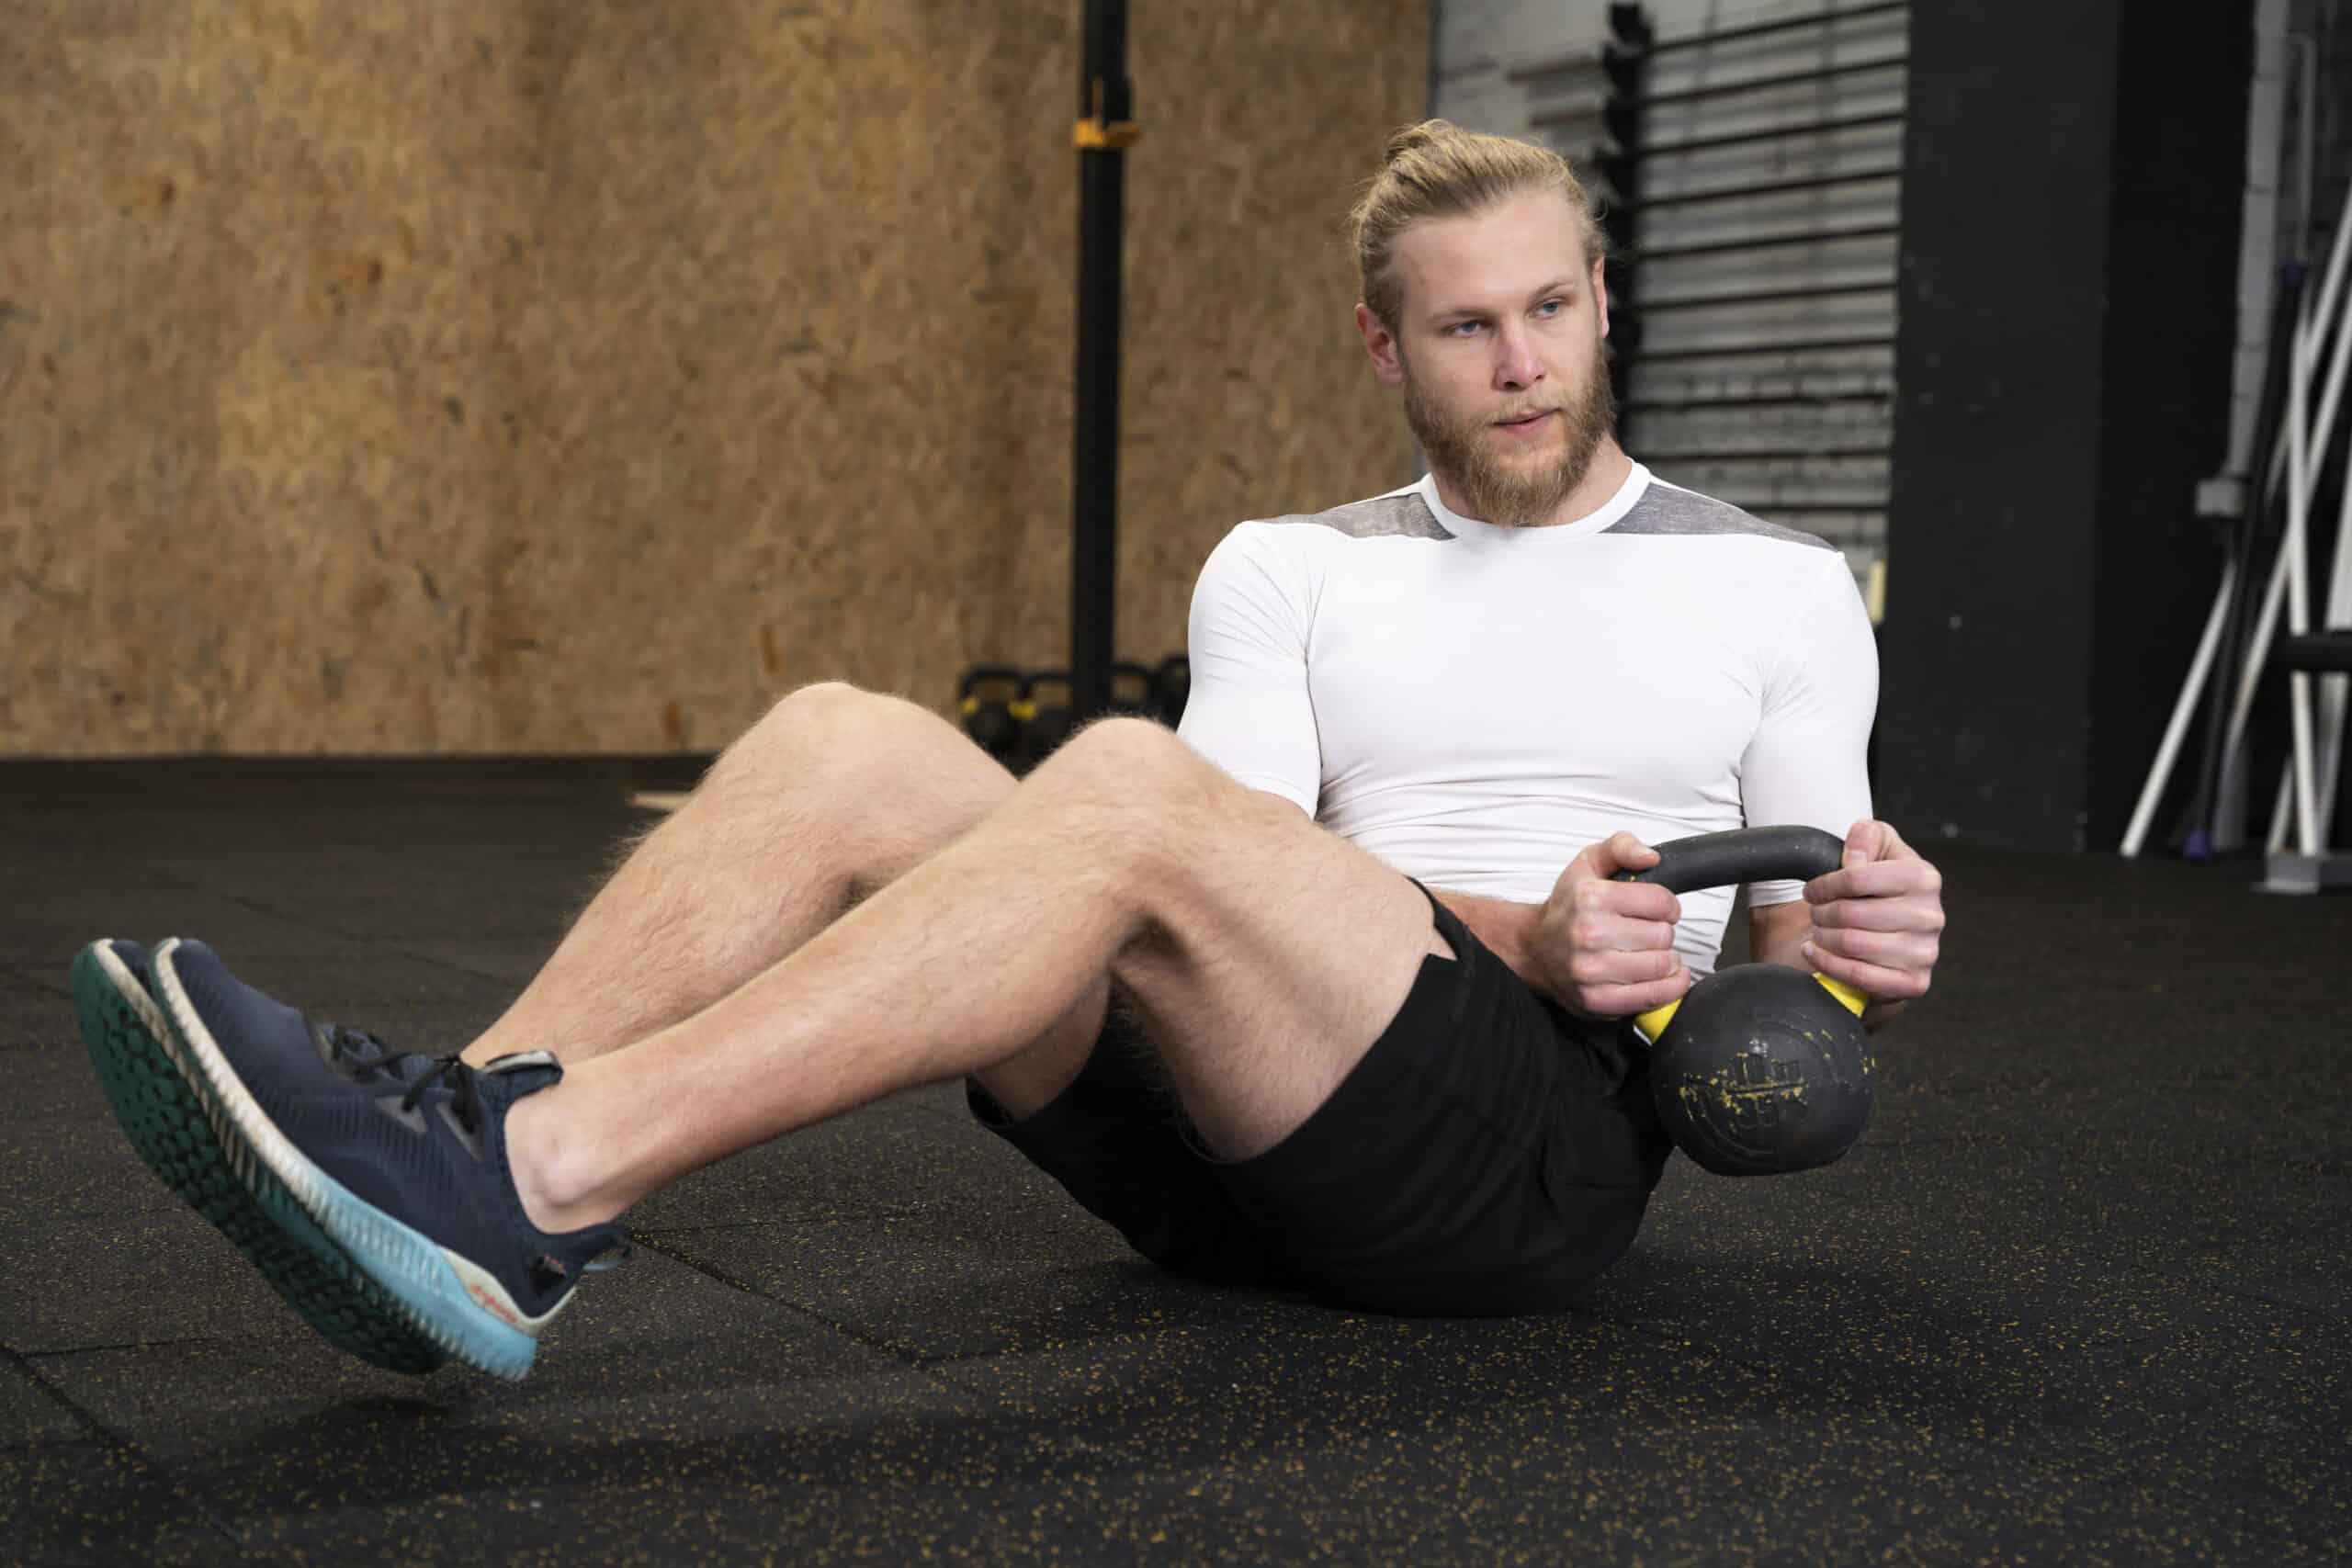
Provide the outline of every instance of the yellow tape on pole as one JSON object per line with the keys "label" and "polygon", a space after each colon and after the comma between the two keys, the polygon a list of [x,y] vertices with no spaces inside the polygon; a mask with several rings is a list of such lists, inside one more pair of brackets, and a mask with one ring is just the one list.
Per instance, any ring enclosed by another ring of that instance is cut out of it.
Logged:
{"label": "yellow tape on pole", "polygon": [[1105,87],[1103,81],[1098,77],[1091,82],[1091,92],[1093,111],[1091,117],[1076,121],[1073,144],[1080,151],[1123,152],[1140,137],[1140,125],[1131,120],[1106,122],[1103,116]]}

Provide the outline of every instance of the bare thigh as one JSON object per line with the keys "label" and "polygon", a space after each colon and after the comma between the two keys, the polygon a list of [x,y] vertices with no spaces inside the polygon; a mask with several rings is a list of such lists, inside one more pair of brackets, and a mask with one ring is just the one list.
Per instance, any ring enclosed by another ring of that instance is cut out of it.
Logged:
{"label": "bare thigh", "polygon": [[1189,1118],[1214,1154],[1245,1159],[1271,1148],[1305,1122],[1357,1066],[1402,1006],[1428,955],[1456,956],[1435,928],[1428,897],[1403,874],[1318,826],[1287,800],[1240,785],[1170,737],[1164,747],[1130,733],[1114,747],[1146,754],[1111,761],[1133,779],[1145,768],[1155,784],[1141,792],[1158,809],[1148,821],[1162,852],[1137,891],[1146,915],[1145,933],[1120,950],[1112,975],[1153,1042]]}
{"label": "bare thigh", "polygon": [[[800,946],[855,905],[976,827],[1014,794],[1015,778],[952,724],[909,701],[823,682],[788,694],[726,750],[683,807],[639,840],[529,987],[467,1053],[471,1061],[559,1042],[566,1061],[583,1060],[628,1044],[713,1004]],[[1032,1061],[1019,1069],[1046,1089],[1051,1073]]]}

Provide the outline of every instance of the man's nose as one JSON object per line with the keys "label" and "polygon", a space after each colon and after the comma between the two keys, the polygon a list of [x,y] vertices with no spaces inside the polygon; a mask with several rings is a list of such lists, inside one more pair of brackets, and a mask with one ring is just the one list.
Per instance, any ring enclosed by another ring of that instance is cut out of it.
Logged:
{"label": "man's nose", "polygon": [[1498,390],[1524,390],[1541,379],[1544,374],[1542,361],[1535,352],[1532,337],[1522,326],[1507,327],[1498,334],[1495,378]]}

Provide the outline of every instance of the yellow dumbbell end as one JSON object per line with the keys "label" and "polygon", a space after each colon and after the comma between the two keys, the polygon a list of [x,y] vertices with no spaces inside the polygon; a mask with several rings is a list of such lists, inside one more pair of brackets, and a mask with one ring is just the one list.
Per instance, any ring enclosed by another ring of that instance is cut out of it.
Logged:
{"label": "yellow dumbbell end", "polygon": [[1863,1012],[1869,1000],[1867,996],[1851,987],[1826,975],[1816,973],[1813,977],[1851,1013],[1859,1018]]}
{"label": "yellow dumbbell end", "polygon": [[1012,717],[1023,723],[1031,722],[1035,718],[1038,711],[1035,702],[1026,699],[1015,699],[1008,705],[1008,710]]}
{"label": "yellow dumbbell end", "polygon": [[960,712],[967,717],[978,713],[980,705],[979,698],[976,695],[967,695],[960,702]]}

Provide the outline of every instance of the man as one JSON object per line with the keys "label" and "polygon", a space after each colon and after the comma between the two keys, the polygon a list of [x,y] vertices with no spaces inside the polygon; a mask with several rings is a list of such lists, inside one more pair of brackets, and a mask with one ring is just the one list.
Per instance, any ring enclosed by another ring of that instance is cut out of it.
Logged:
{"label": "man", "polygon": [[[1806,885],[1752,888],[1758,955],[1829,974],[1873,996],[1872,1026],[1928,987],[1942,919],[1936,872],[1870,814],[1862,760],[1877,676],[1852,578],[1835,550],[1652,479],[1616,446],[1601,353],[1608,320],[1598,231],[1567,165],[1544,150],[1430,123],[1398,134],[1356,214],[1365,297],[1355,316],[1377,378],[1399,390],[1431,470],[1418,486],[1310,517],[1242,525],[1210,557],[1193,605],[1193,691],[1180,737],[1141,719],[1091,725],[1019,785],[943,721],[908,704],[830,684],[797,692],[729,748],[688,802],[631,853],[513,1009],[460,1055],[428,1059],[310,1020],[243,985],[199,942],[93,944],[76,966],[85,1035],[133,1141],[337,1344],[409,1371],[455,1357],[513,1377],[632,1202],[704,1164],[910,1085],[963,1077],[976,1113],[1167,1269],[1393,1312],[1502,1313],[1569,1305],[1629,1246],[1668,1153],[1626,1016],[1680,995],[1713,960],[1732,898],[1612,881],[1656,861],[1647,840],[1755,823],[1804,822],[1845,833],[1846,867]],[[1114,990],[1141,1041],[1105,1026]]]}

